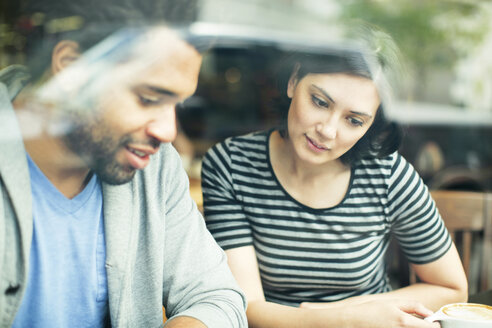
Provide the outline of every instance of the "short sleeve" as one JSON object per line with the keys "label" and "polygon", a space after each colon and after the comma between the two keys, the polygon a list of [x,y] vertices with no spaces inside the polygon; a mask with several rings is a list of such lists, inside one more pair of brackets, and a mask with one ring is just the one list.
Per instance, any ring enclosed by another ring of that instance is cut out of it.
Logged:
{"label": "short sleeve", "polygon": [[451,239],[432,198],[427,187],[413,167],[399,154],[395,154],[389,179],[388,194],[388,212],[392,226],[392,231],[399,243],[402,250],[410,262],[417,264],[423,264],[432,262],[438,259],[448,251],[452,243]]}
{"label": "short sleeve", "polygon": [[204,213],[207,227],[214,237],[219,245],[225,250],[254,244],[250,225],[244,212],[243,207],[234,190],[234,186],[233,173],[231,169],[231,159],[229,153],[227,143],[231,140],[229,139],[216,145],[208,151],[203,160],[201,173],[203,197]]}

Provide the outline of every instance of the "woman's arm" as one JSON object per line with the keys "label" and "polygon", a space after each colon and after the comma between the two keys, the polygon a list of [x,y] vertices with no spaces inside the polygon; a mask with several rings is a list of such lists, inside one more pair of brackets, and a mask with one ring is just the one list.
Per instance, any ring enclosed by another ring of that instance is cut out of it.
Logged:
{"label": "woman's arm", "polygon": [[[400,299],[418,301],[430,309],[435,311],[445,304],[456,302],[467,302],[468,293],[467,280],[457,251],[454,245],[440,258],[430,263],[421,265],[411,264],[421,282],[405,287],[386,293],[353,297],[336,303],[341,304],[354,304],[368,301],[377,300]],[[318,303],[303,303],[300,307],[314,309],[332,306],[334,304]]]}
{"label": "woman's arm", "polygon": [[[344,304],[363,302],[370,300],[385,300],[391,298],[397,298],[421,302],[432,310],[436,310],[446,303],[466,301],[467,297],[467,280],[458,254],[439,215],[438,211],[427,188],[416,171],[403,157],[396,153],[389,158],[393,161],[391,172],[388,176],[387,210],[389,223],[391,221],[391,232],[397,240],[411,262],[427,264],[411,265],[422,282],[387,293],[354,297],[338,302]],[[326,306],[322,304],[302,304],[302,307],[311,307]]]}
{"label": "woman's arm", "polygon": [[347,328],[351,327],[382,328],[406,327],[425,328],[439,327],[438,324],[431,324],[411,314],[424,317],[433,313],[418,302],[392,299],[363,302],[357,304],[344,306],[343,304],[328,303],[321,309],[298,308],[267,302],[264,297],[254,246],[246,246],[227,250],[228,262],[232,272],[245,294],[248,301],[247,315],[250,328],[307,327],[328,327]]}

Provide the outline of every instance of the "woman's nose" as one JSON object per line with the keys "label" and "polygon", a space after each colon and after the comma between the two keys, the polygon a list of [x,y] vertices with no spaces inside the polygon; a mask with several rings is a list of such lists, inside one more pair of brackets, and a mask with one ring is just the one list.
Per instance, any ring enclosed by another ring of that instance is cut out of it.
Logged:
{"label": "woman's nose", "polygon": [[176,113],[174,106],[170,106],[159,113],[152,121],[148,123],[146,130],[147,134],[162,143],[166,143],[173,142],[177,135]]}
{"label": "woman's nose", "polygon": [[333,116],[328,119],[324,121],[319,123],[317,129],[318,133],[319,133],[325,138],[331,140],[336,138],[337,134],[337,130],[338,120],[334,117]]}

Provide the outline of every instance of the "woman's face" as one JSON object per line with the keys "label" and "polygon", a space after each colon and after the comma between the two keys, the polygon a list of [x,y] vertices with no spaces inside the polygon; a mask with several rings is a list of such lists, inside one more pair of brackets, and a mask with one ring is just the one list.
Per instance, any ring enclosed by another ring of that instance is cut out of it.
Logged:
{"label": "woman's face", "polygon": [[373,121],[380,103],[380,99],[375,84],[369,79],[362,77],[340,73],[309,74],[299,80],[293,75],[289,81],[287,93],[291,101],[288,116],[288,135],[296,156],[302,160],[312,164],[321,164],[338,159],[355,145],[366,133]]}

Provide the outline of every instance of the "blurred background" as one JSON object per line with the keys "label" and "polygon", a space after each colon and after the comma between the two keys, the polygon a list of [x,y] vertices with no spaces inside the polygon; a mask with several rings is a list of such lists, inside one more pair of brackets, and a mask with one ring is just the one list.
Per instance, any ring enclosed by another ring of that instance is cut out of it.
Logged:
{"label": "blurred background", "polygon": [[[377,28],[389,34],[400,49],[403,69],[400,75],[394,101],[389,112],[390,118],[404,125],[406,136],[401,152],[416,168],[431,188],[478,190],[490,190],[492,186],[492,80],[492,30],[491,26],[492,4],[488,1],[451,0],[445,1],[417,1],[413,0],[385,1],[339,0],[181,0],[172,4],[167,19],[191,25],[196,33],[211,40],[211,46],[205,57],[197,93],[178,110],[182,133],[176,142],[191,177],[199,178],[200,158],[211,145],[227,137],[274,126],[278,123],[279,113],[272,100],[279,95],[277,63],[290,51],[316,52],[331,48],[349,35],[355,24],[364,24]],[[17,31],[27,25],[43,25],[43,16],[23,17],[22,12],[23,0],[4,1],[0,5],[0,68],[15,63],[24,63],[23,38]],[[51,31],[76,28],[77,19],[62,19],[45,25],[43,31],[48,38]]]}
{"label": "blurred background", "polygon": [[[293,51],[320,54],[337,51],[344,55],[340,43],[350,37],[355,26],[371,26],[390,35],[401,51],[400,64],[402,69],[393,82],[394,96],[391,105],[387,107],[389,117],[403,126],[406,134],[401,152],[415,167],[431,189],[447,189],[491,192],[492,186],[492,3],[488,1],[456,0],[427,1],[423,0],[373,1],[345,0],[163,0],[163,4],[170,2],[168,20],[189,26],[197,35],[210,42],[209,50],[205,54],[197,92],[178,109],[180,133],[175,145],[180,152],[192,184],[192,194],[200,206],[199,177],[201,158],[209,147],[227,137],[272,127],[279,123],[279,111],[275,102],[280,93],[278,72],[280,60]],[[75,29],[80,22],[74,17],[44,22],[42,15],[23,16],[23,0],[1,0],[0,5],[0,69],[12,64],[25,63],[24,40],[19,30],[36,28],[47,37],[61,29]]]}
{"label": "blurred background", "polygon": [[184,128],[192,140],[200,140],[195,146],[199,156],[212,143],[230,135],[243,133],[274,125],[279,116],[270,102],[278,90],[276,86],[275,64],[282,58],[282,54],[295,48],[309,52],[311,41],[322,38],[336,43],[350,35],[351,30],[359,21],[382,30],[390,35],[401,50],[401,63],[404,67],[390,113],[392,119],[402,124],[406,131],[406,137],[401,152],[416,168],[431,188],[478,190],[490,190],[492,186],[492,146],[492,64],[491,3],[476,1],[413,1],[409,0],[391,1],[330,0],[226,1],[203,1],[197,15],[197,21],[230,25],[210,32],[222,36],[205,60],[198,93],[180,113]]}

